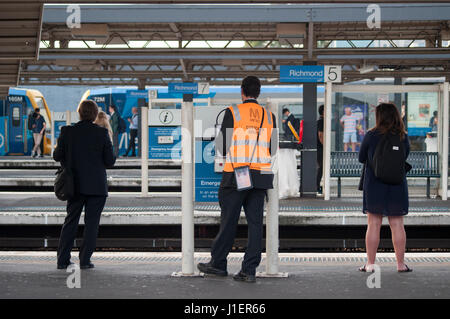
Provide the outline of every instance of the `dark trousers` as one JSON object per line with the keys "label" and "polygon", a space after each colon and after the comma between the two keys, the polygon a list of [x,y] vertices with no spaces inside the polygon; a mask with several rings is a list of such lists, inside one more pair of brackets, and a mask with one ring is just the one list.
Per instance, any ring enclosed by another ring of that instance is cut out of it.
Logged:
{"label": "dark trousers", "polygon": [[77,234],[78,224],[84,206],[85,211],[84,224],[85,222],[83,240],[79,253],[80,265],[85,265],[89,264],[92,255],[95,249],[100,217],[106,201],[106,196],[97,196],[77,195],[75,198],[68,200],[67,207],[67,214],[61,232],[57,256],[58,256],[58,264],[62,265],[69,264],[70,260],[70,254]]}
{"label": "dark trousers", "polygon": [[113,149],[114,155],[117,159],[119,152],[119,134],[118,132],[114,132],[113,135]]}
{"label": "dark trousers", "polygon": [[130,139],[128,148],[125,154],[126,157],[130,151],[131,149],[132,153],[131,151],[132,154],[130,155],[134,156],[136,155],[135,150],[136,147],[135,142],[136,136],[137,138],[138,130],[136,129],[130,129]]}
{"label": "dark trousers", "polygon": [[242,265],[242,271],[247,274],[254,275],[261,260],[263,229],[263,219],[264,201],[266,194],[266,190],[262,189],[252,189],[244,191],[240,191],[230,188],[219,188],[219,202],[221,209],[221,220],[220,229],[213,243],[211,254],[212,257],[211,262],[214,267],[224,270],[227,270],[227,256],[233,245],[240,214],[242,206],[244,209],[248,226],[248,243],[244,258]]}
{"label": "dark trousers", "polygon": [[318,148],[317,153],[317,166],[318,164],[316,179],[317,186],[317,190],[321,189],[320,188],[320,185],[323,174],[323,149]]}

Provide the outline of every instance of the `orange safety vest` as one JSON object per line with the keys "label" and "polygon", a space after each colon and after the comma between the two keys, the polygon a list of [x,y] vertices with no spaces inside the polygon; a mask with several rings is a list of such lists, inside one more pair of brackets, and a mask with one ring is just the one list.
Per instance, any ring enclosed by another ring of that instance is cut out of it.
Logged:
{"label": "orange safety vest", "polygon": [[[235,167],[248,166],[253,170],[266,171],[271,171],[270,141],[274,125],[273,122],[272,113],[256,103],[248,102],[229,107],[234,119],[234,126],[232,134],[231,145],[229,146],[224,167],[224,172],[233,172]],[[257,146],[256,142],[263,114],[264,114],[264,120],[260,131]]]}

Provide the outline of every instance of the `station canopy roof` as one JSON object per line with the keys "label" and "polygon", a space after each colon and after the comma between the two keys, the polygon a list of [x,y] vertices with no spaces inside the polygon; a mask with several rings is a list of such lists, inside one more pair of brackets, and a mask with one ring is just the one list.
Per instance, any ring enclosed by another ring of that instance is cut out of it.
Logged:
{"label": "station canopy roof", "polygon": [[[443,1],[367,1],[308,1],[253,1],[250,5],[242,1],[175,1],[138,1],[82,1],[40,1],[16,0],[12,6],[22,6],[39,13],[39,2],[45,3],[41,22],[37,14],[29,24],[24,25],[24,19],[11,19],[7,30],[0,29],[0,42],[9,37],[21,38],[26,26],[35,31],[26,34],[31,48],[34,42],[34,52],[30,49],[19,51],[0,49],[0,81],[4,70],[19,70],[14,75],[21,85],[41,84],[70,85],[156,85],[174,81],[207,81],[213,84],[238,84],[244,75],[258,75],[264,83],[278,84],[279,64],[300,64],[308,60],[323,64],[343,65],[343,82],[382,77],[450,77],[450,4]],[[380,29],[370,21],[374,4],[380,9]],[[17,57],[9,65],[1,54],[8,53]],[[80,26],[76,25],[77,9],[80,13]],[[40,51],[36,50],[36,41],[40,41]],[[1,3],[0,12],[8,5]],[[69,7],[70,3],[77,3],[82,5]],[[0,20],[4,26],[10,20]],[[40,22],[43,29],[38,33]]]}

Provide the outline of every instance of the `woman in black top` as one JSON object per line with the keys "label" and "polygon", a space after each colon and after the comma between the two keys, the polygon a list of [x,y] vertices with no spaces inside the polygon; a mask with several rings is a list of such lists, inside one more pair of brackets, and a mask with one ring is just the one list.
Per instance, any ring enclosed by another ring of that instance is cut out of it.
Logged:
{"label": "woman in black top", "polygon": [[393,185],[384,183],[376,177],[369,163],[373,160],[374,153],[378,143],[384,134],[390,134],[399,135],[405,151],[405,158],[409,156],[410,147],[404,124],[402,120],[399,112],[394,104],[386,103],[382,103],[376,107],[376,126],[367,133],[362,143],[359,154],[359,161],[366,164],[363,187],[363,211],[368,217],[368,226],[366,234],[366,248],[368,261],[364,266],[360,268],[360,271],[374,271],[374,266],[378,247],[380,239],[380,230],[382,223],[383,215],[388,217],[392,235],[392,239],[396,255],[397,263],[397,268],[399,272],[411,271],[404,262],[404,258],[406,241],[406,235],[403,222],[403,216],[408,213],[408,190],[406,176],[401,184]]}

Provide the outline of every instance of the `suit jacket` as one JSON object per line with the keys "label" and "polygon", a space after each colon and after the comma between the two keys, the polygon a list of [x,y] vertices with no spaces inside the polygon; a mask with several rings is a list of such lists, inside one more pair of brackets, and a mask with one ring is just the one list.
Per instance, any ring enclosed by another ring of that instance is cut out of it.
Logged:
{"label": "suit jacket", "polygon": [[[116,160],[114,155],[111,141],[107,129],[101,127],[89,121],[80,121],[70,128],[70,135],[72,143],[72,167],[74,178],[76,193],[85,195],[106,196],[108,195],[106,168],[112,167]],[[54,149],[53,157],[55,161],[60,161],[64,166],[67,162],[66,146],[68,142],[67,126],[61,128],[61,131],[55,151]]]}
{"label": "suit jacket", "polygon": [[119,127],[119,116],[118,112],[114,112],[111,116],[110,119],[110,123],[113,133],[114,134],[118,133]]}
{"label": "suit jacket", "polygon": [[288,122],[292,122],[291,123],[295,130],[295,118],[293,114],[291,113],[288,117],[283,125],[284,125],[284,129],[285,135],[287,139],[293,139],[295,138],[291,130],[288,125]]}

